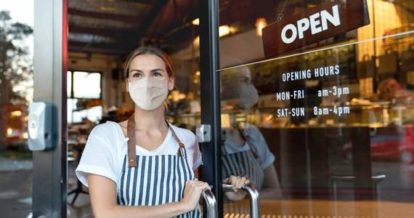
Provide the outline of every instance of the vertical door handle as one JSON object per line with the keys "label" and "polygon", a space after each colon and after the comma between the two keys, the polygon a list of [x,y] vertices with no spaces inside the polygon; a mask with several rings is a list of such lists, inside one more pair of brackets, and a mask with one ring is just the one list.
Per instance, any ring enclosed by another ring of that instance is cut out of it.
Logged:
{"label": "vertical door handle", "polygon": [[[250,183],[240,188],[243,190],[247,192],[250,198],[250,217],[253,218],[259,218],[260,216],[260,210],[259,203],[260,195],[258,191],[253,184]],[[232,191],[234,190],[232,185],[227,184],[223,184],[223,190],[226,191]]]}
{"label": "vertical door handle", "polygon": [[211,190],[204,190],[202,194],[207,209],[207,213],[206,217],[209,218],[218,218],[218,215],[217,202],[215,197]]}

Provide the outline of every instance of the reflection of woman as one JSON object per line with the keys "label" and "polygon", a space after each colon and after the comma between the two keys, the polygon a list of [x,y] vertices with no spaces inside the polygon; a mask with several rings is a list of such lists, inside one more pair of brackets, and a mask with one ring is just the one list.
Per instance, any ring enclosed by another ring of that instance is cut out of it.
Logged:
{"label": "reflection of woman", "polygon": [[160,50],[148,47],[144,47],[134,50],[126,62],[126,75],[129,93],[135,104],[135,112],[129,119],[119,123],[109,122],[96,126],[91,132],[79,165],[76,171],[79,180],[89,188],[93,212],[96,217],[200,217],[200,211],[197,206],[202,191],[209,188],[208,184],[197,180],[194,171],[201,165],[201,155],[194,134],[189,131],[175,126],[165,121],[163,104],[168,94],[174,87],[173,73],[170,59]]}
{"label": "reflection of woman", "polygon": [[[225,138],[222,149],[223,178],[228,178],[232,175],[243,177],[245,177],[251,181],[261,193],[261,198],[277,198],[281,197],[281,193],[277,173],[273,164],[275,159],[274,155],[269,151],[268,146],[263,136],[258,128],[253,125],[246,124],[244,128],[237,126],[224,129],[225,134]],[[232,193],[228,193],[228,198],[236,200],[245,197],[240,194],[236,196]]]}
{"label": "reflection of woman", "polygon": [[[242,125],[230,119],[228,127],[223,128],[222,165],[223,178],[229,178],[233,175],[241,177],[245,177],[253,183],[261,192],[261,198],[277,198],[281,197],[281,193],[277,173],[273,164],[275,159],[274,155],[271,153],[265,140],[259,129],[255,125],[247,124]],[[229,73],[233,82],[231,87],[231,91],[227,87],[223,87],[223,92],[227,92],[227,96],[231,96],[236,100],[230,101],[234,109],[248,110],[258,102],[259,98],[257,90],[251,83],[251,75],[248,67],[229,71],[223,73]],[[227,197],[233,200],[240,199],[244,197],[242,193],[226,193]]]}

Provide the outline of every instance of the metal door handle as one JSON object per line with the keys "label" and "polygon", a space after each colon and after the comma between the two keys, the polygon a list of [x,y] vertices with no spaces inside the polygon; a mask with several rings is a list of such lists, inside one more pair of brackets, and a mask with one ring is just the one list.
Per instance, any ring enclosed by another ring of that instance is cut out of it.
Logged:
{"label": "metal door handle", "polygon": [[211,190],[204,190],[202,194],[207,209],[207,213],[206,217],[209,218],[218,218],[218,215],[217,202],[215,197]]}
{"label": "metal door handle", "polygon": [[[260,195],[258,191],[253,184],[250,183],[242,187],[241,188],[241,189],[246,191],[249,195],[250,199],[250,217],[253,218],[259,218],[260,216],[259,199]],[[223,190],[228,192],[229,191],[234,191],[233,186],[228,184],[223,184]]]}

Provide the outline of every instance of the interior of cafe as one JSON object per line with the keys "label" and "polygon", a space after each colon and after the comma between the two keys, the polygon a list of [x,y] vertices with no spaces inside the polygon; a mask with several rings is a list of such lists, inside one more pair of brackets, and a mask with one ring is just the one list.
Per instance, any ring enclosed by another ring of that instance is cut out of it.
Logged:
{"label": "interior of cafe", "polygon": [[[299,18],[327,4],[346,4],[351,1],[309,0],[219,0],[219,42],[220,76],[222,141],[232,131],[224,131],[233,127],[254,130],[262,142],[264,150],[272,157],[280,194],[261,199],[260,206],[262,217],[413,217],[414,181],[414,0],[361,0],[364,11],[348,11],[348,20],[362,12],[366,23],[360,26],[278,54],[269,54],[269,46],[263,41],[266,28],[293,18]],[[68,202],[76,209],[82,211],[89,207],[87,191],[76,179],[73,172],[91,130],[95,125],[109,121],[119,122],[128,118],[133,113],[134,105],[128,94],[123,70],[125,58],[137,46],[150,45],[166,51],[173,59],[175,70],[175,89],[168,95],[167,118],[171,123],[194,131],[201,122],[200,89],[200,61],[199,0],[92,0],[88,1],[68,0],[68,40],[67,105],[69,173],[68,182]],[[224,211],[225,217],[248,217],[249,204],[247,199],[237,202],[225,202]]]}

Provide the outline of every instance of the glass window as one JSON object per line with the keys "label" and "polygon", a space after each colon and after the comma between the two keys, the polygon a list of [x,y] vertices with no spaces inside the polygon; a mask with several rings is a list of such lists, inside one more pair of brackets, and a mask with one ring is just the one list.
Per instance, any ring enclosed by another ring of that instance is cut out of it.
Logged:
{"label": "glass window", "polygon": [[67,73],[67,95],[68,97],[72,96],[72,73],[73,72],[69,71]]}
{"label": "glass window", "polygon": [[[410,217],[413,209],[414,183],[413,175],[414,151],[414,94],[412,90],[414,66],[413,38],[414,2],[406,0],[396,1],[369,0],[365,1],[252,1],[220,1],[221,25],[232,25],[237,31],[220,39],[222,110],[222,161],[224,178],[232,175],[247,176],[261,192],[261,210],[263,216],[285,217]],[[271,44],[265,43],[263,32],[257,31],[262,26],[280,25],[279,29],[267,36],[282,40],[283,28],[288,25],[286,38],[299,40],[302,32],[304,40],[298,48],[275,52],[269,56],[265,54]],[[235,196],[226,195],[225,211],[226,215],[249,214],[248,200],[235,201]],[[337,17],[342,21],[347,17],[354,19],[370,18],[369,22],[351,29],[349,23],[341,30],[335,30],[336,13],[343,14]],[[353,10],[356,2],[364,4],[367,11]],[[316,36],[321,31],[326,31],[319,40],[313,41],[312,30]]]}
{"label": "glass window", "polygon": [[101,74],[96,72],[90,72],[74,71],[73,74],[73,92],[74,98],[94,98],[96,99],[101,98]]}
{"label": "glass window", "polygon": [[92,122],[97,123],[101,120],[103,113],[103,107],[99,105],[86,108],[81,108],[83,107],[79,105],[79,99],[68,99],[67,104],[67,111],[68,123],[78,123],[82,122],[85,118]]}
{"label": "glass window", "polygon": [[101,73],[97,72],[69,71],[68,70],[67,77],[67,87],[68,99],[67,103],[68,123],[77,123],[81,122],[86,119],[93,122],[98,122],[102,117],[103,113],[103,109],[101,99],[101,89],[102,77]]}

